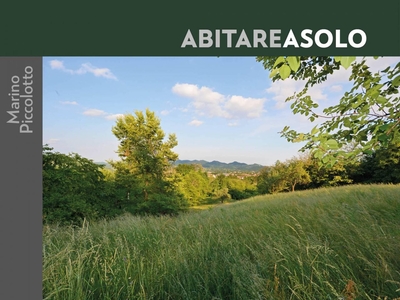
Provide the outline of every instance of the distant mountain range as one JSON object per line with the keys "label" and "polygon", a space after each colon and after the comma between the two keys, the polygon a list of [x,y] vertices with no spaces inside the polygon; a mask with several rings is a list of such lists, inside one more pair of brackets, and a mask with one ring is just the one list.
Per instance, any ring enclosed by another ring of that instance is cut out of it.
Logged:
{"label": "distant mountain range", "polygon": [[[177,165],[182,164],[196,164],[200,165],[205,169],[209,171],[253,171],[257,172],[263,168],[264,166],[257,164],[249,164],[237,162],[236,161],[229,163],[225,163],[217,161],[213,161],[209,162],[204,160],[178,160],[173,164]],[[112,169],[111,165],[105,162],[94,162],[100,165],[104,165],[106,169]]]}
{"label": "distant mountain range", "polygon": [[217,161],[213,161],[209,162],[204,160],[177,160],[174,165],[185,164],[198,164],[202,166],[207,170],[214,171],[256,171],[256,172],[263,168],[264,166],[257,164],[251,164],[241,163],[236,161],[229,163],[225,163]]}

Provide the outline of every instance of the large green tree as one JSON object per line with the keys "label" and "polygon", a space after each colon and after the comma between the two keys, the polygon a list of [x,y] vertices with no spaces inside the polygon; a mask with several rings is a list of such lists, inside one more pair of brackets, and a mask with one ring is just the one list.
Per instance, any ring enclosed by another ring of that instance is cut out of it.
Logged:
{"label": "large green tree", "polygon": [[[165,134],[161,127],[160,119],[151,111],[147,108],[145,112],[137,111],[133,114],[127,114],[117,119],[115,126],[113,126],[112,131],[119,141],[118,152],[121,162],[110,162],[116,169],[116,178],[122,180],[125,187],[132,190],[141,190],[142,194],[142,201],[137,210],[152,213],[167,213],[174,212],[182,206],[182,202],[176,192],[176,186],[173,179],[174,175],[173,164],[179,157],[172,149],[177,145],[177,140],[175,134],[169,134],[167,140]],[[131,177],[131,187],[127,184]]]}
{"label": "large green tree", "polygon": [[[270,73],[272,80],[284,80],[288,78],[305,81],[303,89],[297,92],[286,100],[292,102],[291,107],[294,114],[301,114],[307,116],[312,123],[317,119],[324,120],[321,124],[317,125],[308,133],[300,133],[285,126],[281,132],[282,136],[292,142],[307,142],[301,151],[310,150],[319,161],[328,166],[333,166],[340,157],[349,160],[357,160],[363,154],[370,154],[382,147],[399,142],[400,114],[400,99],[398,95],[400,80],[400,62],[376,73],[371,72],[365,58],[358,60],[353,57],[324,57],[310,56],[288,57],[264,57],[256,57]],[[312,99],[308,93],[309,88],[326,80],[334,73],[342,67],[347,68],[351,66],[351,73],[349,80],[352,84],[352,88],[344,93],[336,105],[330,106],[323,109],[322,114],[316,111],[318,104]],[[350,152],[342,148],[350,143],[357,145]]]}

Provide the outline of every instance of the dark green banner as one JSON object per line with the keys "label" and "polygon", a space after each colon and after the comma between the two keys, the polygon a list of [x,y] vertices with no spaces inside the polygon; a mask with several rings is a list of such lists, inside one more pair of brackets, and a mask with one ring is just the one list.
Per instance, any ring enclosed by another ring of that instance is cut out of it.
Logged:
{"label": "dark green banner", "polygon": [[46,1],[10,4],[0,17],[2,47],[0,47],[0,56],[142,56],[169,56],[192,55],[196,56],[233,55],[375,55],[391,56],[400,54],[400,1],[381,1],[368,4],[364,2],[346,1],[323,2],[315,1],[250,1],[234,3],[203,1],[199,2],[179,1],[148,2],[126,1],[100,2],[88,1],[80,2],[74,1],[62,2]]}

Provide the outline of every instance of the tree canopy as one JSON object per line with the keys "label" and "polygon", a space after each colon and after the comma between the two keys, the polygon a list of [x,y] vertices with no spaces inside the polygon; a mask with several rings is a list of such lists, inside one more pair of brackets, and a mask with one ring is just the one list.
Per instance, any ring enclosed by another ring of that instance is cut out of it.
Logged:
{"label": "tree canopy", "polygon": [[[320,57],[316,56],[280,57],[273,57],[259,56],[256,61],[262,62],[265,68],[270,71],[270,76],[273,81],[284,80],[288,78],[305,81],[304,88],[285,100],[292,102],[291,107],[294,114],[301,114],[307,116],[311,123],[320,118],[324,120],[321,124],[317,125],[308,133],[300,133],[285,125],[280,134],[291,142],[307,142],[300,150],[310,150],[316,158],[325,165],[333,166],[339,157],[354,160],[358,159],[361,154],[372,154],[375,150],[399,142],[400,106],[400,100],[398,96],[400,81],[400,62],[393,66],[388,67],[375,73],[371,72],[365,58],[358,60],[354,57]],[[352,84],[352,88],[344,93],[336,105],[324,108],[322,114],[315,111],[319,106],[308,93],[309,88],[326,80],[341,67],[347,68],[351,66],[351,73],[349,80]],[[343,148],[351,142],[355,145],[351,151]]]}
{"label": "tree canopy", "polygon": [[174,180],[173,163],[178,159],[178,155],[171,150],[177,145],[177,140],[175,134],[169,134],[167,139],[165,139],[165,134],[161,127],[160,120],[152,111],[146,109],[145,113],[136,110],[135,114],[126,114],[122,117],[118,118],[115,125],[112,129],[112,133],[116,136],[120,143],[117,151],[122,160],[118,162],[110,162],[112,166],[116,169],[116,178],[122,180],[125,184],[130,184],[134,190],[142,192],[142,200],[138,207],[138,211],[153,213],[172,213],[184,206],[179,195],[176,192],[176,184]]}
{"label": "tree canopy", "polygon": [[79,224],[84,219],[95,219],[107,215],[111,215],[112,206],[111,195],[104,181],[104,176],[100,169],[101,167],[90,160],[75,153],[65,154],[54,152],[52,148],[45,145],[43,149],[43,213],[44,221],[50,223],[54,222]]}
{"label": "tree canopy", "polygon": [[112,132],[120,142],[118,149],[118,153],[127,166],[134,174],[142,179],[146,187],[152,186],[154,188],[163,181],[166,171],[172,167],[172,163],[178,159],[178,155],[171,150],[177,145],[177,140],[175,134],[170,134],[167,141],[164,142],[165,134],[160,125],[160,121],[154,113],[147,109],[145,113],[136,110],[135,115],[127,114],[117,120],[116,125],[112,128]]}

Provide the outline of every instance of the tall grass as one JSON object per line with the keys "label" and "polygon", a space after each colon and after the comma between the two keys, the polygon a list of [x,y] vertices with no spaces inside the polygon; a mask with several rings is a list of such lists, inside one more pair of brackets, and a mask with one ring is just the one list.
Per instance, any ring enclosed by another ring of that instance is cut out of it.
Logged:
{"label": "tall grass", "polygon": [[115,220],[89,224],[85,223],[81,228],[45,227],[43,234],[43,287],[44,299],[202,299],[386,299],[400,298],[400,185],[370,185],[366,186],[350,186],[255,197],[250,199],[217,207],[210,210],[189,213],[175,217],[134,217],[126,215]]}

